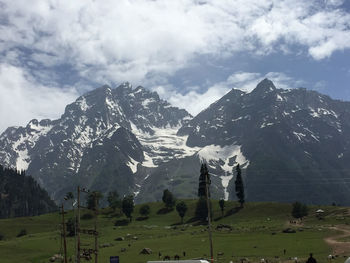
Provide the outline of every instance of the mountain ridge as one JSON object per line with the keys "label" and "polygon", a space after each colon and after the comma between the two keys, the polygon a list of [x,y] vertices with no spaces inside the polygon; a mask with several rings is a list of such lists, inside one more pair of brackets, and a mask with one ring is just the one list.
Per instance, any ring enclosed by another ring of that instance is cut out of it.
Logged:
{"label": "mountain ridge", "polygon": [[[124,83],[113,89],[106,85],[85,94],[67,106],[63,115],[57,120],[32,120],[26,127],[8,128],[0,137],[0,162],[6,165],[27,167],[29,172],[57,199],[80,183],[105,193],[111,190],[117,190],[122,194],[134,193],[138,202],[159,200],[162,190],[169,188],[181,197],[191,198],[196,195],[191,189],[197,187],[200,163],[206,161],[212,174],[213,197],[234,199],[232,170],[239,162],[243,169],[243,177],[247,185],[247,200],[295,202],[296,195],[302,201],[313,203],[350,203],[350,198],[346,197],[350,156],[350,102],[342,102],[316,92],[303,89],[277,89],[271,80],[263,79],[250,94],[234,88],[193,118],[187,111],[179,109],[160,99],[158,94],[139,86],[133,89],[129,83]],[[332,172],[332,177],[327,179],[326,174]],[[263,187],[268,186],[269,192]]]}

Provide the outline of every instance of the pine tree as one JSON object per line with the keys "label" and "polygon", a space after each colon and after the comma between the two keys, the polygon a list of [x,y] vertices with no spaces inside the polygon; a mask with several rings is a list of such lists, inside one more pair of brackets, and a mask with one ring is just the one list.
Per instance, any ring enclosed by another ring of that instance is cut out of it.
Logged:
{"label": "pine tree", "polygon": [[[198,197],[206,197],[206,191],[208,190],[208,197],[210,196],[209,188],[210,182],[211,184],[210,178],[206,164],[205,163],[201,165],[200,175],[199,180]],[[207,190],[206,188],[207,186],[206,184],[208,184],[208,188]]]}
{"label": "pine tree", "polygon": [[132,221],[132,214],[134,210],[134,199],[133,195],[129,195],[125,197],[124,197],[122,201],[122,210],[125,215],[129,218],[130,222]]}
{"label": "pine tree", "polygon": [[187,207],[186,203],[183,201],[179,202],[176,206],[176,209],[178,213],[181,218],[181,222],[183,225],[183,219],[186,213],[188,208]]}
{"label": "pine tree", "polygon": [[239,164],[238,164],[236,168],[236,174],[237,172],[235,183],[235,189],[236,195],[238,199],[238,203],[239,202],[242,208],[245,201],[244,187],[242,178],[241,171]]}
{"label": "pine tree", "polygon": [[139,210],[140,216],[141,214],[144,218],[148,218],[148,216],[150,213],[150,206],[147,204],[145,204],[141,206]]}
{"label": "pine tree", "polygon": [[219,202],[219,204],[221,211],[223,217],[225,205],[225,200],[224,199],[220,199]]}
{"label": "pine tree", "polygon": [[[199,198],[196,204],[195,213],[195,215],[196,219],[200,220],[203,222],[207,221],[208,217],[208,210],[207,201],[205,197],[204,196]],[[211,207],[211,203],[208,205]],[[211,209],[210,208],[211,215],[212,213]]]}
{"label": "pine tree", "polygon": [[176,202],[176,201],[172,193],[167,189],[166,188],[163,192],[162,201],[163,201],[165,205],[168,210],[172,210]]}
{"label": "pine tree", "polygon": [[101,198],[102,200],[103,196],[102,193],[98,191],[94,191],[94,192],[88,194],[87,198],[86,202],[87,200],[87,208],[93,210],[95,210],[96,209],[95,204],[95,198],[96,200],[97,207]]}
{"label": "pine tree", "polygon": [[113,212],[117,211],[116,210],[116,208],[121,208],[121,199],[120,201],[119,196],[117,192],[118,191],[111,191],[113,192],[109,192],[107,198],[107,202],[108,200],[109,207],[113,209]]}
{"label": "pine tree", "polygon": [[308,215],[308,207],[306,205],[299,202],[294,202],[292,205],[292,216],[295,218],[303,218],[303,217]]}

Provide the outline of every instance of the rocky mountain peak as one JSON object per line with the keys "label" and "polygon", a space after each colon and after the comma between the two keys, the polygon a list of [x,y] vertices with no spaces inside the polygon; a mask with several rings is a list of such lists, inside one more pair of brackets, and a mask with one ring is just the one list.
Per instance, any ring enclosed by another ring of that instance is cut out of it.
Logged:
{"label": "rocky mountain peak", "polygon": [[277,89],[272,81],[266,78],[259,82],[258,84],[254,90],[253,89],[252,93],[256,93],[263,94],[268,93]]}

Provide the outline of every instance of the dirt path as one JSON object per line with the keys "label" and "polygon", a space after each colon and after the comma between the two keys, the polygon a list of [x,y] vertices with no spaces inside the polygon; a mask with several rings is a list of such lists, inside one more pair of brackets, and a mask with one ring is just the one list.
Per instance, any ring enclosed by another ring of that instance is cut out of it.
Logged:
{"label": "dirt path", "polygon": [[329,229],[343,232],[343,234],[340,234],[333,236],[328,237],[323,240],[331,247],[333,251],[333,255],[337,255],[348,254],[350,253],[350,242],[344,242],[338,241],[338,239],[343,238],[350,236],[350,228],[343,225],[337,225],[339,226],[331,227]]}

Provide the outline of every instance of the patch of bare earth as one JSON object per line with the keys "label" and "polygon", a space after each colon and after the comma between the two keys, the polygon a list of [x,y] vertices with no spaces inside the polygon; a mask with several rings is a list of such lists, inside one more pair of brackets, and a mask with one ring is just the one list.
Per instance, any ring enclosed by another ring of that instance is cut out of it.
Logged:
{"label": "patch of bare earth", "polygon": [[346,241],[342,242],[343,241],[338,241],[339,239],[349,237],[350,235],[350,229],[348,226],[340,225],[336,225],[338,226],[331,227],[328,229],[339,231],[344,233],[340,234],[339,234],[325,238],[324,241],[332,248],[333,254],[334,255],[338,255],[349,254],[350,250],[350,242]]}

